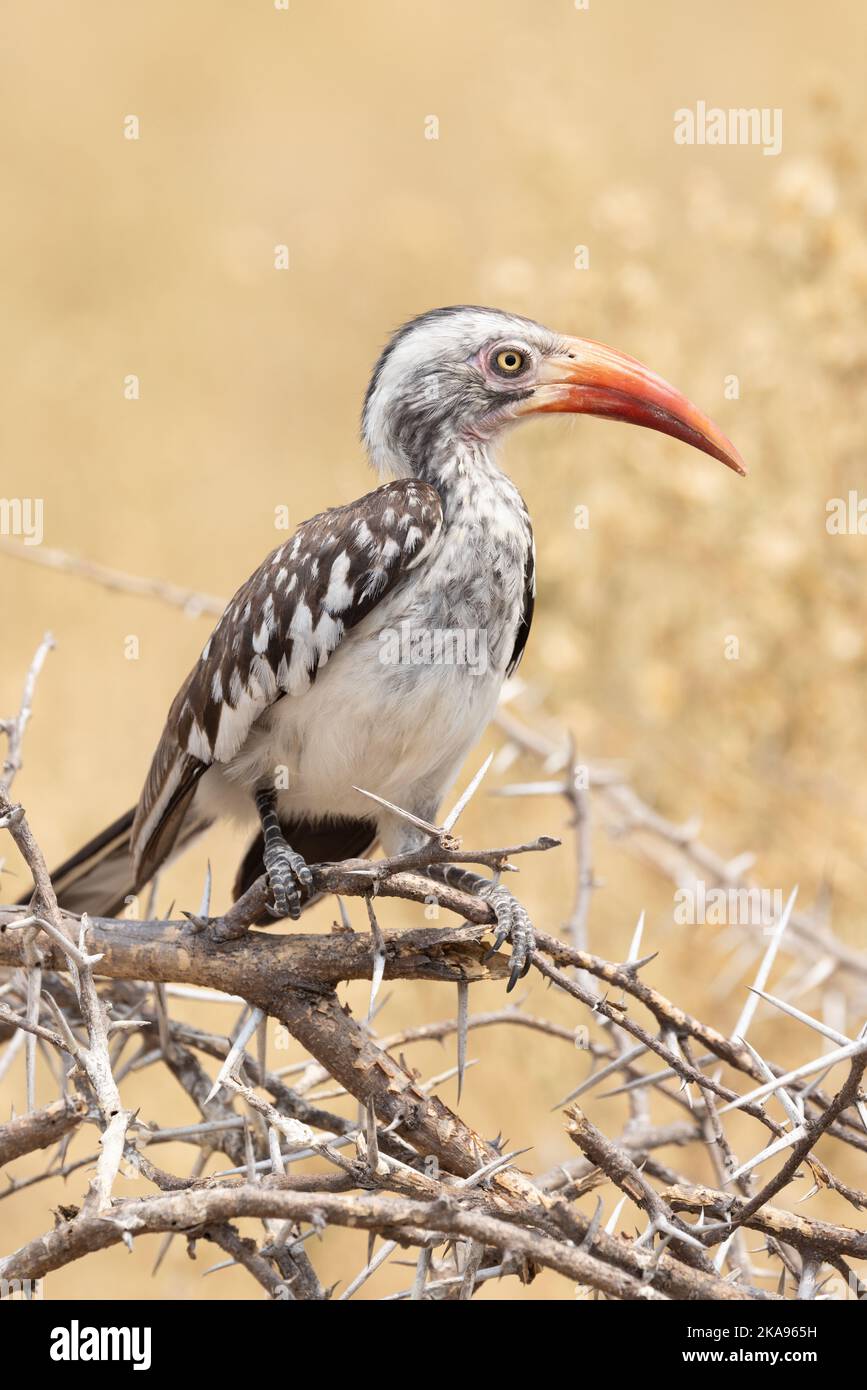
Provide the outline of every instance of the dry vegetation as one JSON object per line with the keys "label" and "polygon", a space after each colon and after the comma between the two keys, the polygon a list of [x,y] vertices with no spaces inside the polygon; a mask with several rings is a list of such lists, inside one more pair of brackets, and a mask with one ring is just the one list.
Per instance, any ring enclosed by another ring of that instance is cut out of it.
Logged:
{"label": "dry vegetation", "polygon": [[[8,413],[4,495],[45,497],[46,546],[213,594],[228,593],[273,542],[273,507],[288,501],[295,520],[362,490],[354,417],[372,351],[393,323],[434,302],[489,301],[618,345],[651,363],[719,419],[752,468],[744,484],[666,441],[590,422],[514,436],[507,463],[531,503],[540,553],[540,610],[516,699],[490,740],[496,763],[460,822],[466,845],[504,845],[550,831],[565,847],[522,861],[521,898],[552,938],[585,915],[592,961],[542,953],[539,964],[570,982],[545,994],[534,970],[521,1011],[545,1023],[537,1032],[505,1022],[473,1030],[460,1114],[476,1136],[503,1134],[529,1174],[571,1169],[565,1201],[576,1251],[601,1196],[604,1229],[623,1193],[597,1137],[623,1138],[644,1095],[647,1121],[693,1141],[650,1156],[642,1174],[677,1221],[696,1222],[695,1186],[705,1189],[705,1225],[736,1215],[800,1153],[786,1148],[728,1187],[696,1135],[712,1118],[707,1086],[667,1081],[613,1098],[591,1088],[567,1122],[555,1103],[587,1078],[589,1058],[569,1041],[586,1025],[597,1071],[623,1038],[573,993],[602,991],[655,1039],[663,1021],[633,991],[650,987],[731,1042],[769,938],[746,929],[675,924],[671,886],[743,873],[799,899],[766,988],[853,1040],[864,1021],[866,538],[828,535],[826,502],[863,486],[867,355],[863,50],[865,17],[833,4],[820,27],[810,4],[706,6],[594,7],[598,15],[529,18],[519,4],[445,5],[412,25],[394,0],[361,17],[340,13],[346,44],[323,69],[308,56],[333,44],[334,6],[292,16],[293,39],[277,41],[259,13],[153,6],[148,16],[106,12],[88,40],[61,14],[49,34],[32,11],[16,17],[19,66],[7,83],[16,139],[7,161],[14,225],[3,229],[12,266],[4,370],[16,408]],[[50,625],[59,643],[42,674],[17,791],[50,862],[134,800],[165,707],[210,621],[39,567],[3,540],[4,648],[0,710],[13,712],[38,634]],[[743,1256],[762,1239],[733,1240],[722,1271],[770,1292],[812,1285],[815,1241],[798,1240],[789,1214],[863,1230],[864,1131],[850,1106],[765,1207],[770,1254]],[[255,1297],[248,1271],[233,1265],[203,1282],[176,1239],[150,1282],[155,1240],[49,1274],[48,1292],[164,1297]],[[384,987],[372,1029],[397,1064],[403,1051],[420,1084],[448,1069],[431,1094],[454,1097],[454,995],[437,980],[400,979]],[[676,105],[735,91],[785,111],[784,153],[674,149],[668,124]],[[211,1085],[238,1018],[230,1005],[131,987],[122,1007],[148,1017],[154,1053],[165,1007]],[[581,853],[602,885],[576,909],[571,798],[489,800],[484,788],[563,779],[569,731],[602,780],[590,793]],[[202,1122],[188,1089],[120,1033],[122,1105],[162,1131]],[[50,1225],[49,1208],[80,1203],[94,1175],[86,1166],[2,1198],[5,1250],[25,1245]],[[220,1092],[239,1118],[230,1159],[169,1136],[159,1171],[204,1175],[243,1165],[268,1134],[250,1096]],[[273,1029],[265,1065],[350,1130],[359,1116],[295,1040]],[[782,1072],[837,1044],[762,1001],[747,1039]],[[338,1231],[340,1191],[312,1260],[325,1287],[365,1266],[364,1236]],[[627,1276],[644,1278],[633,1235],[653,1221],[652,1197],[620,1172],[630,1194],[610,1233]],[[721,1117],[742,1163],[793,1121],[774,1100],[764,1113]],[[581,1273],[552,1268],[530,1282],[485,1280],[478,1297],[570,1297]],[[162,883],[155,913],[199,904],[204,863],[198,856]],[[85,1119],[74,1105],[57,1169],[95,1154],[92,1095]],[[626,961],[642,908],[649,965],[604,987],[603,961]],[[5,1113],[28,1109],[24,1042],[0,1079]],[[215,903],[223,908],[237,847],[228,833],[211,845]],[[760,1084],[750,1052],[726,1059],[716,1084],[734,1094]],[[56,1055],[46,1042],[31,1073],[38,1109],[57,1099]],[[394,1294],[412,1283],[396,1251],[357,1296]],[[382,929],[445,930],[409,904],[381,904]],[[470,986],[470,1016],[503,1016],[501,980]],[[814,1089],[806,1113],[815,1121],[847,1081],[847,1061]],[[680,1070],[715,1050],[707,1039],[678,1029]],[[125,1163],[116,1196],[146,1199],[154,1181]],[[27,1010],[28,973],[6,975],[6,1008]],[[116,134],[126,111],[141,111],[145,139],[130,149]],[[27,873],[10,845],[2,898],[16,898]],[[19,1185],[40,1173],[46,1157],[30,1154],[10,1168]],[[370,986],[356,981],[339,990],[363,1020]],[[271,268],[274,243],[290,244],[293,268],[282,280]],[[420,133],[426,112],[441,113],[441,141],[426,146]],[[692,1278],[674,1239],[659,1265]],[[142,372],[142,401],[122,401],[126,372]],[[492,1220],[501,1174],[472,1208]],[[334,1177],[338,1168],[319,1158],[294,1170]],[[572,269],[576,242],[590,246],[590,271]],[[329,899],[309,920],[327,932],[335,907]],[[623,61],[625,46],[653,55],[646,69]],[[357,934],[369,926],[362,901],[349,907]],[[140,637],[141,660],[123,659],[127,634]],[[655,1073],[664,1064],[645,1055],[623,1065]],[[590,530],[574,530],[576,505],[589,507]],[[740,399],[723,398],[728,374],[740,378]],[[369,1162],[366,1119],[354,1162]]]}
{"label": "dry vegetation", "polygon": [[[5,1201],[46,1180],[91,1172],[82,1201],[57,1211],[53,1228],[0,1259],[0,1289],[41,1289],[44,1277],[112,1246],[161,1232],[164,1247],[180,1234],[194,1258],[199,1242],[215,1243],[228,1257],[205,1272],[240,1267],[273,1299],[321,1301],[330,1297],[307,1243],[337,1226],[368,1232],[367,1260],[338,1296],[349,1300],[401,1250],[417,1251],[414,1282],[390,1298],[469,1300],[488,1280],[530,1282],[544,1269],[576,1282],[579,1293],[623,1300],[755,1300],[865,1297],[867,1234],[862,1227],[813,1219],[771,1204],[807,1173],[814,1181],[803,1202],[825,1189],[839,1196],[856,1217],[867,1207],[867,1192],[846,1182],[817,1155],[825,1137],[860,1156],[867,1151],[867,1028],[850,1037],[791,1002],[816,988],[834,996],[843,1024],[864,1014],[867,955],[846,949],[813,917],[794,914],[796,890],[775,914],[738,907],[736,926],[748,956],[764,943],[752,987],[730,1038],[645,984],[644,914],[621,964],[587,951],[593,875],[591,813],[595,797],[620,837],[633,837],[678,883],[750,898],[742,861],[721,861],[689,827],[672,826],[645,804],[616,771],[576,763],[572,742],[559,747],[506,712],[504,754],[534,753],[553,777],[501,789],[506,796],[565,798],[574,828],[578,885],[566,942],[540,932],[529,964],[594,1021],[569,1029],[512,1005],[487,1015],[470,1014],[470,985],[506,978],[508,963],[485,943],[494,919],[491,905],[424,877],[429,862],[482,863],[498,874],[514,870],[513,858],[559,849],[552,836],[496,849],[470,850],[454,832],[490,764],[490,758],[420,852],[375,861],[311,866],[316,890],[340,895],[341,919],[329,936],[250,933],[270,895],[263,876],[224,914],[211,915],[209,870],[200,911],[178,920],[118,920],[74,918],[60,908],[25,810],[11,798],[37,678],[52,643],[47,637],[34,658],[19,713],[1,726],[9,744],[0,796],[0,828],[9,832],[34,877],[30,905],[0,911],[0,966],[5,977],[0,1015],[7,1070],[23,1046],[26,1110],[0,1128],[0,1165],[54,1148],[49,1164],[28,1180],[9,1177]],[[564,1098],[566,1132],[582,1156],[529,1176],[500,1138],[486,1142],[435,1090],[455,1074],[460,1101],[471,1032],[491,1027],[527,1029],[589,1053],[591,1076]],[[456,1018],[379,1039],[376,1002],[383,980],[449,982],[457,987]],[[819,1035],[824,1050],[800,1067],[770,1063],[746,1039],[760,1000]],[[200,1116],[181,1128],[143,1120],[122,1102],[120,1080],[164,1066]],[[574,1099],[617,1078],[613,1096],[628,1096],[629,1119],[616,1140],[604,1134]],[[241,1004],[231,1031],[217,1036],[183,1023],[171,1009],[177,997]],[[452,914],[464,923],[383,933],[378,901],[388,897],[426,904],[425,916]],[[426,1079],[403,1057],[409,1044],[455,1034],[456,1067]],[[740,1163],[726,1128],[731,1111],[743,1111],[767,1130],[760,1152]],[[715,1183],[698,1185],[658,1156],[659,1149],[705,1150]],[[267,1061],[272,1022],[306,1051],[302,1063],[270,1071]],[[147,1150],[179,1139],[199,1150],[191,1172],[158,1167]],[[337,996],[338,985],[370,978],[368,1015],[357,1021]],[[37,1049],[57,1079],[61,1096],[46,1107],[36,1104]],[[604,1227],[601,1195],[590,1217],[579,1201],[609,1182],[623,1194]],[[98,1152],[69,1162],[70,1143],[88,1123],[99,1129]],[[765,990],[784,941],[792,961],[779,998]],[[633,1238],[617,1226],[627,1200],[647,1219]],[[355,932],[343,902],[363,898],[370,930]],[[123,1198],[115,1191],[122,1177],[141,1180],[158,1194]],[[655,1123],[652,1100],[681,1108],[681,1123]],[[355,1122],[321,1103],[337,1097],[359,1103]],[[743,1237],[761,1232],[766,1263],[755,1263]],[[742,1094],[723,1079],[726,1068],[759,1084]],[[780,1167],[760,1184],[755,1170],[771,1160]],[[238,1225],[259,1218],[264,1229],[257,1239]],[[232,1166],[204,1177],[215,1154]],[[782,1123],[764,1108],[766,1100],[780,1104]],[[213,1082],[202,1057],[221,1062]]]}

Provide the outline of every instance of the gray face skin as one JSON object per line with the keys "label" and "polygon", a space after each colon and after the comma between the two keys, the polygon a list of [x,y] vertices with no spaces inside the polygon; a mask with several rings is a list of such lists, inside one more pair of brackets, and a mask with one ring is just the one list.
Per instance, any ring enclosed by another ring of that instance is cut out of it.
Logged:
{"label": "gray face skin", "polygon": [[715,425],[674,388],[636,360],[596,342],[555,333],[533,321],[494,309],[459,305],[426,313],[398,330],[379,359],[369,384],[362,416],[362,437],[374,466],[383,474],[437,478],[447,457],[463,445],[487,447],[504,427],[528,414],[552,412],[584,413],[641,425],[672,435],[715,457],[739,473],[746,472],[735,448]]}

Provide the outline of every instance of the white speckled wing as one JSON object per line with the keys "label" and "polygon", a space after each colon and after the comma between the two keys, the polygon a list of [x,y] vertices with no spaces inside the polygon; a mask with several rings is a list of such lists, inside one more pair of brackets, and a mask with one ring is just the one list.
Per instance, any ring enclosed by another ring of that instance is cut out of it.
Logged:
{"label": "white speckled wing", "polygon": [[404,479],[386,484],[353,503],[326,511],[302,524],[290,539],[273,552],[235,594],[172,705],[138,805],[132,835],[132,849],[138,880],[148,880],[171,849],[201,774],[213,763],[228,763],[241,749],[256,720],[279,698],[304,694],[347,632],[360,622],[436,545],[444,519],[437,489],[419,479]]}

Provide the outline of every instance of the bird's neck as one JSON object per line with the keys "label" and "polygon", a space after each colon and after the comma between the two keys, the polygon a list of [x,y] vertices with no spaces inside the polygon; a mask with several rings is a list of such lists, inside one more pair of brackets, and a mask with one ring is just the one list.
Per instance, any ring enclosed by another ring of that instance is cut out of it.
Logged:
{"label": "bird's neck", "polygon": [[402,449],[371,448],[371,460],[380,473],[400,478],[417,477],[434,486],[442,500],[445,527],[471,532],[483,529],[493,520],[495,533],[503,526],[531,534],[526,506],[517,488],[498,465],[495,440],[468,434],[457,435],[448,431],[438,434],[431,431],[421,447]]}
{"label": "bird's neck", "polygon": [[412,469],[412,474],[433,485],[439,493],[442,500],[445,524],[466,523],[474,519],[483,523],[486,513],[493,507],[524,510],[524,506],[517,489],[499,466],[493,447],[489,442],[475,439],[448,439],[426,453]]}

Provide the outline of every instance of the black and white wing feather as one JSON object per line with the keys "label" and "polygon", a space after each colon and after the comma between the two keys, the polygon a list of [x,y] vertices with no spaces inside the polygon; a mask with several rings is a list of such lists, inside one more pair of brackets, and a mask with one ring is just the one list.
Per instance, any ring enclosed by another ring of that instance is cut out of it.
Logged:
{"label": "black and white wing feather", "polygon": [[536,592],[535,547],[528,517],[526,517],[527,525],[530,537],[524,573],[523,607],[514,647],[506,673],[511,678],[521,661],[528,640],[534,612]]}
{"label": "black and white wing feather", "polygon": [[139,802],[132,831],[132,852],[138,882],[149,879],[171,850],[201,775],[213,763],[229,763],[242,747],[256,720],[279,698],[304,694],[347,632],[359,623],[437,544],[443,517],[439,494],[433,486],[414,478],[388,483],[355,502],[323,512],[302,524],[292,537],[271,554],[234,596],[172,705]]}

